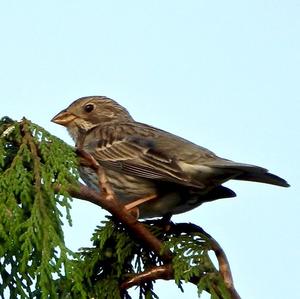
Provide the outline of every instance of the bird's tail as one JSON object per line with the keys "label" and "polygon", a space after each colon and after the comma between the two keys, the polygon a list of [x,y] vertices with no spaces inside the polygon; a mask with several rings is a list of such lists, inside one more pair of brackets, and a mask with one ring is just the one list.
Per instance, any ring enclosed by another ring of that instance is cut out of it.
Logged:
{"label": "bird's tail", "polygon": [[224,177],[225,181],[227,180],[226,177],[227,175],[229,180],[230,179],[250,181],[258,182],[275,185],[284,187],[288,187],[290,186],[287,181],[280,177],[271,173],[269,173],[267,169],[257,166],[248,164],[238,163],[228,160],[222,160],[224,159],[215,162],[218,162],[213,165],[208,165],[216,171],[218,170]]}

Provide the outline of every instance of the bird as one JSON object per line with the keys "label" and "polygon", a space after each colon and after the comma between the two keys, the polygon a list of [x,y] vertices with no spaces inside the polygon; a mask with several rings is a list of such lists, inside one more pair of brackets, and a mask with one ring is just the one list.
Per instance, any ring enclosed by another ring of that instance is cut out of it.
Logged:
{"label": "bird", "polygon": [[[255,165],[240,163],[219,157],[211,151],[181,137],[155,127],[134,120],[127,109],[114,100],[104,96],[88,96],[77,99],[66,108],[53,117],[51,121],[65,127],[74,141],[76,147],[83,150],[92,156],[102,168],[113,191],[117,198],[122,204],[138,208],[138,217],[142,219],[168,216],[183,213],[193,209],[204,203],[223,198],[235,197],[237,193],[222,184],[229,180],[237,180],[258,182],[285,187],[289,187],[287,181],[263,168]],[[87,165],[82,164],[79,168],[79,174],[87,186],[100,192],[97,173]]]}

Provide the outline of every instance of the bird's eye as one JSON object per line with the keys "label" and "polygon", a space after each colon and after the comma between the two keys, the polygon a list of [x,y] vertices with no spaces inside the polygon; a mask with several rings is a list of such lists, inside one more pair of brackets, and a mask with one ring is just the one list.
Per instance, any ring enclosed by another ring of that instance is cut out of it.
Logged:
{"label": "bird's eye", "polygon": [[90,104],[88,104],[84,106],[84,110],[89,113],[90,112],[94,109],[94,105]]}

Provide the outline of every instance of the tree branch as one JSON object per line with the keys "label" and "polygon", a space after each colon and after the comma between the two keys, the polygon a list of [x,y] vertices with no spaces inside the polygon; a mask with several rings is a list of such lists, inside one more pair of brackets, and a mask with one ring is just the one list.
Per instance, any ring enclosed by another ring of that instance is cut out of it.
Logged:
{"label": "tree branch", "polygon": [[121,222],[125,225],[134,237],[139,239],[143,244],[152,250],[166,262],[172,260],[172,251],[165,249],[162,252],[162,242],[157,238],[141,223],[134,216],[129,213],[121,203],[117,200],[108,200],[101,194],[89,188],[82,184],[80,184],[80,187],[70,187],[68,191],[71,196],[74,197],[91,202],[107,210]]}

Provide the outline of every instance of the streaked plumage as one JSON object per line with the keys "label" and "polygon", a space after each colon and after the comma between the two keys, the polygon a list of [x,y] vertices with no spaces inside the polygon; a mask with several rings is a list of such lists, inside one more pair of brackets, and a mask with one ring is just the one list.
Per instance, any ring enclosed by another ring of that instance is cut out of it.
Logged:
{"label": "streaked plumage", "polygon": [[[279,177],[270,173],[265,169],[257,166],[235,162],[218,157],[212,152],[180,137],[156,128],[134,121],[126,109],[111,99],[99,96],[81,98],[72,103],[68,108],[62,111],[51,120],[57,123],[66,126],[77,147],[81,148],[90,153],[104,168],[115,193],[122,202],[127,203],[154,194],[158,195],[158,200],[152,200],[140,206],[140,217],[145,218],[185,212],[198,206],[204,202],[222,198],[235,196],[234,191],[220,185],[231,179],[261,182],[285,187],[289,186],[286,181]],[[98,189],[97,178],[92,170],[82,166],[80,170],[82,179],[91,187]]]}

